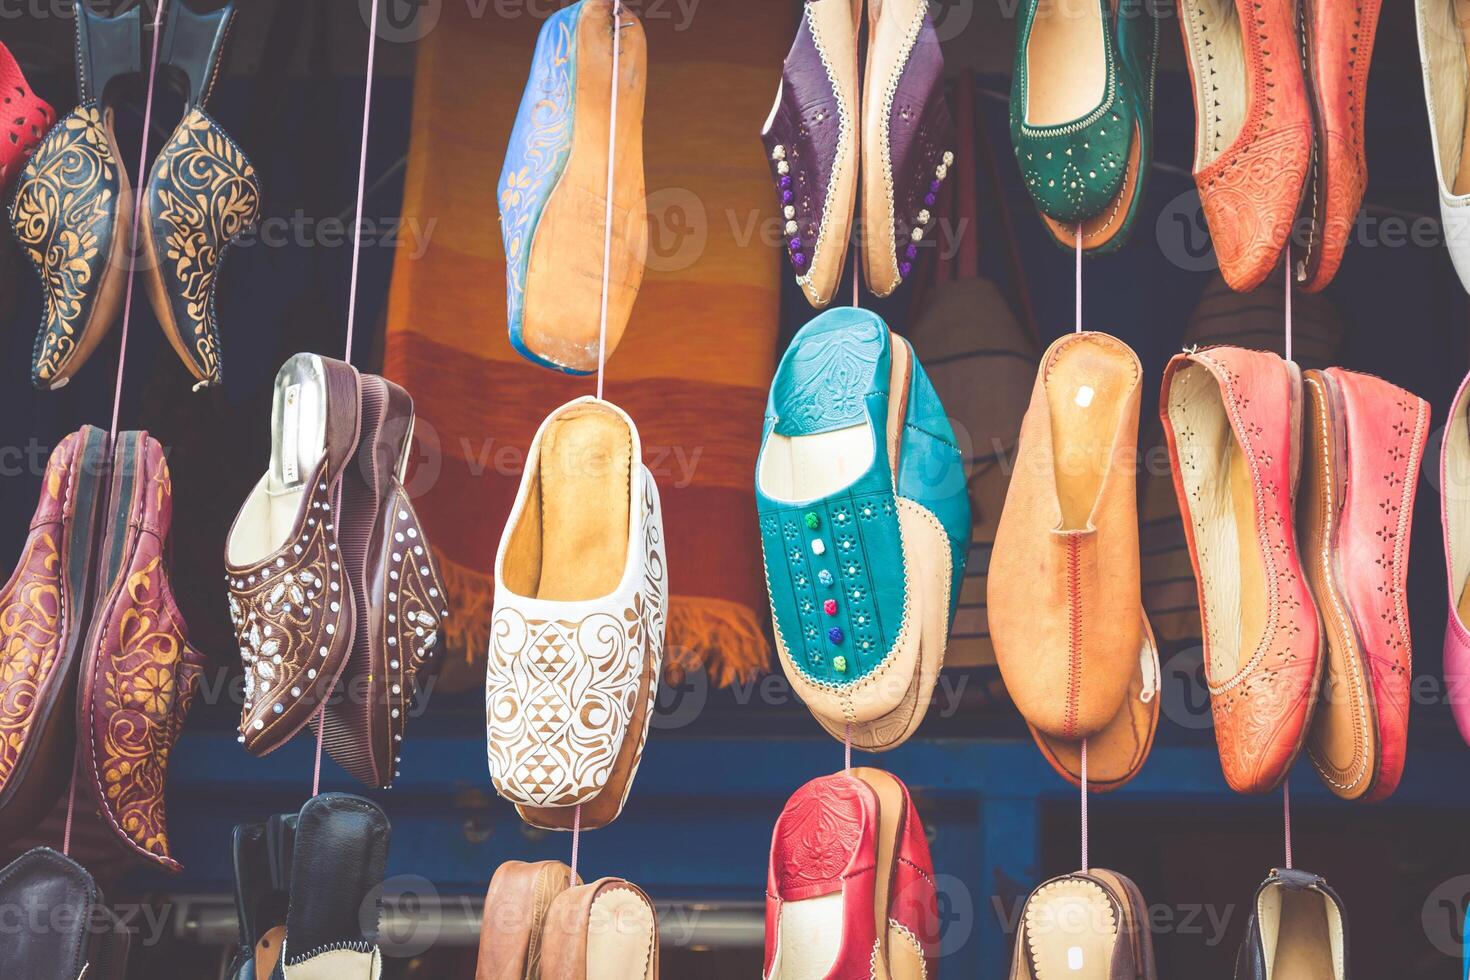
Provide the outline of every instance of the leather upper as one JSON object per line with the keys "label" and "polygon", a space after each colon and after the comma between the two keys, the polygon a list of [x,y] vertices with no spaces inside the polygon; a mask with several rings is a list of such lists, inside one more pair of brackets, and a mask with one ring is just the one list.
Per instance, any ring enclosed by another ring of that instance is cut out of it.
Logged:
{"label": "leather upper", "polygon": [[1318,115],[1318,187],[1313,189],[1318,224],[1304,262],[1309,277],[1302,287],[1311,293],[1323,289],[1334,277],[1351,236],[1368,178],[1364,138],[1367,80],[1382,0],[1344,0],[1334,3],[1306,4],[1306,44],[1310,47],[1311,82]]}
{"label": "leather upper", "polygon": [[0,200],[6,197],[23,163],[39,143],[56,118],[53,108],[34,94],[17,63],[7,47],[0,42],[0,91],[5,92],[4,113],[0,118],[0,132],[6,137],[0,140]]}
{"label": "leather upper", "polygon": [[[1310,718],[1320,664],[1320,620],[1305,578],[1295,536],[1294,482],[1299,450],[1300,382],[1290,366],[1275,354],[1219,346],[1174,356],[1165,371],[1159,411],[1169,446],[1175,486],[1199,590],[1206,669],[1217,741],[1226,781],[1238,792],[1266,792],[1278,785],[1300,750]],[[1239,506],[1232,498],[1232,472],[1246,498]],[[1230,468],[1232,455],[1246,468],[1242,474]],[[1259,624],[1249,634],[1243,623]]]}
{"label": "leather upper", "polygon": [[1330,367],[1324,373],[1340,397],[1346,438],[1345,491],[1341,502],[1333,550],[1343,595],[1362,649],[1371,685],[1380,758],[1368,800],[1384,799],[1393,793],[1402,775],[1408,731],[1412,661],[1407,582],[1411,522],[1419,469],[1430,423],[1427,402],[1378,377]]}
{"label": "leather upper", "polygon": [[[543,423],[531,445],[526,470],[497,552],[495,602],[486,675],[487,738],[490,773],[498,794],[521,806],[569,808],[595,800],[605,790],[615,795],[617,816],[631,784],[651,716],[648,703],[654,697],[662,661],[668,590],[661,510],[656,484],[641,460],[641,445],[634,423],[619,408],[593,398],[579,398],[552,412]],[[592,599],[561,601],[521,595],[507,586],[507,569],[517,562],[541,559],[522,554],[516,543],[522,534],[539,536],[542,445],[547,432],[562,417],[589,410],[610,412],[625,424],[631,440],[629,527],[607,531],[628,535],[622,579],[613,593]],[[634,755],[620,767],[625,742],[631,738]]]}
{"label": "leather upper", "polygon": [[1448,588],[1448,618],[1443,650],[1445,693],[1462,737],[1470,743],[1470,626],[1459,613],[1459,606],[1470,572],[1470,421],[1466,418],[1470,404],[1470,376],[1466,377],[1456,394],[1448,414],[1441,450],[1440,469],[1441,509]]}
{"label": "leather upper", "polygon": [[[1136,484],[1136,440],[1142,370],[1135,354],[1123,343],[1101,333],[1067,334],[1053,343],[1044,356],[1021,429],[1015,465],[992,552],[988,583],[988,614],[996,656],[1009,693],[1028,722],[1047,735],[1076,740],[1099,733],[1118,714],[1138,666],[1143,640],[1141,616],[1122,616],[1124,610],[1141,610]],[[1116,427],[1103,445],[1070,447],[1057,443],[1048,392],[1062,356],[1090,346],[1109,356],[1111,380],[1088,376],[1095,388],[1120,387],[1121,408]],[[1057,483],[1068,476],[1058,461],[1079,450],[1089,466],[1104,470],[1086,527],[1073,527],[1064,522]]]}
{"label": "leather upper", "polygon": [[[0,905],[13,917],[5,939],[4,960],[6,975],[27,980],[123,980],[129,944],[129,931],[113,918],[94,879],[80,864],[49,848],[39,846],[24,853],[0,870]],[[44,913],[46,928],[19,928],[29,912]]]}
{"label": "leather upper", "polygon": [[926,977],[938,977],[941,924],[933,864],[923,822],[905,786],[895,778],[902,790],[905,810],[890,888],[888,915],[889,927],[888,941],[890,961],[894,958],[894,943],[904,942],[916,948],[925,965]]}
{"label": "leather upper", "polygon": [[1010,980],[1049,980],[1063,964],[1072,968],[1073,958],[1101,944],[1111,948],[1106,968],[1083,961],[1089,976],[1107,976],[1109,980],[1156,980],[1149,907],[1134,882],[1117,872],[1093,869],[1046,880],[1029,895],[1018,924]]}
{"label": "leather upper", "polygon": [[164,288],[161,297],[149,292],[160,319],[170,317],[181,341],[179,352],[193,376],[208,386],[221,383],[220,342],[215,303],[218,275],[227,251],[243,231],[255,223],[261,208],[261,185],[254,168],[242,150],[201,106],[191,106],[152,165],[144,195],[152,254],[158,263],[157,278]]}
{"label": "leather upper", "polygon": [[1470,69],[1467,65],[1455,5],[1447,0],[1416,0],[1415,7],[1418,37],[1434,163],[1436,172],[1442,228],[1447,249],[1464,288],[1470,292],[1470,194],[1456,194],[1451,183],[1460,168],[1463,149],[1467,99],[1470,95]]}
{"label": "leather upper", "polygon": [[572,885],[570,868],[559,861],[526,862],[509,861],[498,867],[491,880],[483,907],[482,927],[475,980],[539,980],[542,951],[542,930],[551,901]]}
{"label": "leather upper", "polygon": [[521,354],[544,367],[559,368],[519,344],[532,241],[543,210],[570,157],[575,114],[577,62],[577,24],[585,5],[579,0],[552,13],[543,24],[533,55],[530,73],[511,135],[499,181],[500,222],[507,264],[507,321],[511,339]]}
{"label": "leather upper", "polygon": [[119,216],[128,216],[130,195],[126,175],[115,154],[115,141],[111,131],[111,111],[94,101],[79,105],[51,128],[23,170],[8,214],[17,240],[40,279],[44,302],[42,318],[32,357],[32,381],[37,387],[50,388],[70,376],[101,293],[100,284],[113,261]]}
{"label": "leather upper", "polygon": [[[620,878],[606,877],[593,882],[564,889],[551,900],[542,942],[542,962],[540,975],[543,980],[585,980],[590,976],[616,976],[623,980],[659,980],[659,940],[657,914],[649,897],[637,886]],[[609,923],[616,923],[619,962],[611,963],[604,959],[610,952],[605,944]],[[634,948],[635,939],[643,944],[641,951]]]}
{"label": "leather upper", "polygon": [[855,776],[839,773],[812,780],[792,794],[773,830],[766,894],[765,950],[763,976],[769,980],[779,979],[782,906],[837,893],[842,895],[842,933],[837,960],[827,974],[830,978],[867,977],[879,947],[875,928],[875,899],[878,821],[877,798],[872,788]]}
{"label": "leather upper", "polygon": [[1274,956],[1285,947],[1317,938],[1295,934],[1290,930],[1292,919],[1281,914],[1283,900],[1288,896],[1300,896],[1307,892],[1322,899],[1327,919],[1328,948],[1314,950],[1318,959],[1330,963],[1330,975],[1319,975],[1324,980],[1347,980],[1349,951],[1347,917],[1340,898],[1323,878],[1309,872],[1291,869],[1278,869],[1272,871],[1256,892],[1247,927],[1247,933],[1239,949],[1234,976],[1235,980],[1272,980]]}
{"label": "leather upper", "polygon": [[168,758],[185,721],[206,659],[187,642],[187,627],[177,607],[169,580],[167,556],[172,513],[171,481],[162,447],[144,432],[120,433],[114,457],[113,487],[99,564],[99,598],[91,617],[87,656],[80,681],[77,711],[80,727],[89,737],[79,775],[114,834],[137,855],[176,872],[180,867],[170,854],[166,823],[165,792]]}
{"label": "leather upper", "polygon": [[1220,271],[1233,290],[1248,291],[1259,285],[1279,262],[1301,201],[1312,157],[1313,127],[1303,67],[1295,0],[1183,0],[1180,22],[1191,70],[1197,117],[1195,176]]}
{"label": "leather upper", "polygon": [[857,36],[851,13],[851,0],[813,0],[805,4],[794,42],[783,63],[782,78],[772,110],[760,133],[777,199],[786,251],[797,281],[811,304],[821,308],[830,302],[847,253],[856,190],[857,170]]}
{"label": "leather upper", "polygon": [[1125,42],[1131,54],[1140,47],[1138,33],[1151,30],[1152,17],[1131,10],[1121,17],[1109,0],[1098,0],[1102,10],[1105,87],[1102,100],[1082,117],[1062,124],[1035,126],[1028,119],[1029,92],[1032,85],[1058,84],[1044,79],[1033,81],[1029,69],[1029,41],[1042,0],[1027,0],[1021,11],[1010,101],[1010,128],[1013,147],[1028,192],[1042,214],[1073,224],[1097,216],[1110,206],[1123,184],[1136,127],[1150,125],[1152,90],[1152,58],[1147,74],[1138,73],[1135,61],[1122,58]]}
{"label": "leather upper", "polygon": [[943,53],[926,3],[921,0],[869,0],[869,59],[863,85],[864,183],[861,242],[868,285],[877,296],[887,296],[912,272],[921,241],[938,226],[938,195],[951,167],[955,164],[952,117],[945,97]]}

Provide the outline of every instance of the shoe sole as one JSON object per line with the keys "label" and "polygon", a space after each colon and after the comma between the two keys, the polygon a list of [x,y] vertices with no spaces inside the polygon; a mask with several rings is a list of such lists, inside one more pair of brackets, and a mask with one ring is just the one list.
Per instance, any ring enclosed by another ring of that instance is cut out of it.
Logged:
{"label": "shoe sole", "polygon": [[[1309,755],[1319,774],[1335,794],[1346,799],[1357,799],[1371,790],[1381,759],[1376,706],[1363,639],[1356,627],[1347,595],[1340,585],[1342,574],[1337,537],[1340,529],[1338,519],[1346,498],[1346,438],[1341,397],[1332,378],[1313,371],[1305,380],[1309,410],[1307,444],[1310,450],[1307,478],[1308,496],[1302,500],[1299,523],[1304,529],[1304,569],[1324,623],[1327,653],[1323,670],[1323,684],[1309,742]],[[1339,766],[1329,759],[1322,745],[1328,738],[1327,725],[1346,721],[1353,731],[1354,754],[1346,765]]]}
{"label": "shoe sole", "polygon": [[34,719],[25,749],[0,794],[0,839],[11,839],[31,829],[50,809],[75,773],[77,731],[71,709],[77,689],[79,653],[83,646],[93,590],[92,555],[100,531],[99,523],[106,470],[107,434],[95,427],[83,427],[80,447],[68,469],[66,495],[77,502],[71,518],[63,521],[62,557],[66,592],[61,625],[67,634],[45,694],[32,707]]}
{"label": "shoe sole", "polygon": [[[571,374],[589,374],[598,369],[610,121],[607,113],[612,83],[611,0],[587,0],[576,24],[576,90],[571,114],[575,120],[568,159],[545,203],[531,239],[520,331],[511,333],[511,344],[531,361]],[[611,356],[625,329],[644,274],[648,239],[643,161],[642,126],[647,68],[646,41],[640,19],[625,9],[620,29],[618,129],[615,156],[612,248],[608,261],[606,358]]]}

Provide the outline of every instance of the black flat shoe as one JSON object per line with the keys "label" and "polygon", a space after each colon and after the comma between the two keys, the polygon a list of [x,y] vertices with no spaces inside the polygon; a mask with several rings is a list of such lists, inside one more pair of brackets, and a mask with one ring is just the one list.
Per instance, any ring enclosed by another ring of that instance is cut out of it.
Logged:
{"label": "black flat shoe", "polygon": [[23,915],[20,929],[7,928],[4,943],[0,945],[0,975],[29,980],[124,980],[131,935],[112,915],[97,884],[82,866],[50,848],[38,847],[26,852],[0,870],[0,909],[46,912],[45,924],[31,924],[31,916]]}
{"label": "black flat shoe", "polygon": [[289,882],[297,814],[282,814],[257,822],[236,826],[233,837],[233,863],[237,915],[240,925],[239,947],[227,974],[228,980],[257,980],[258,976],[270,973],[279,959],[284,938],[289,899]]}

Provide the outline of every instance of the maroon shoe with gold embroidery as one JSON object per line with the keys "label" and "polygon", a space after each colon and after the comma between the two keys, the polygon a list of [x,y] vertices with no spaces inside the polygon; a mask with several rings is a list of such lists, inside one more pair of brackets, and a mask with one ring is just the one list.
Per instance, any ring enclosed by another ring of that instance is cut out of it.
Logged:
{"label": "maroon shoe with gold embroidery", "polygon": [[130,851],[173,872],[181,869],[169,850],[164,794],[168,759],[189,710],[206,659],[188,643],[186,626],[174,599],[167,569],[172,506],[170,473],[160,444],[144,431],[118,434],[109,481],[108,506],[100,526],[101,546],[96,561],[98,589],[79,678],[77,708],[79,793],[89,795],[113,832]]}
{"label": "maroon shoe with gold embroidery", "polygon": [[28,537],[10,580],[0,590],[0,840],[13,840],[33,827],[64,791],[75,746],[74,705],[78,662],[91,603],[91,563],[97,512],[102,502],[107,434],[96,427],[87,426],[63,439],[51,455]]}

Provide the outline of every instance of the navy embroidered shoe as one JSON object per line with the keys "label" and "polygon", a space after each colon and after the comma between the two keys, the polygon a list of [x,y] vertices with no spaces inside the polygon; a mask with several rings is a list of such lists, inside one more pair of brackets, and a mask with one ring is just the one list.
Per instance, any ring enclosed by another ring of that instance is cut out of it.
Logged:
{"label": "navy embroidered shoe", "polygon": [[937,395],[906,341],[893,335],[878,315],[853,307],[823,312],[798,333],[778,367],[769,398],[756,477],[757,508],[778,653],[795,690],[826,729],[840,739],[850,727],[853,744],[874,752],[898,746],[916,729],[926,711],[942,658],[968,550],[971,522],[962,454]]}

